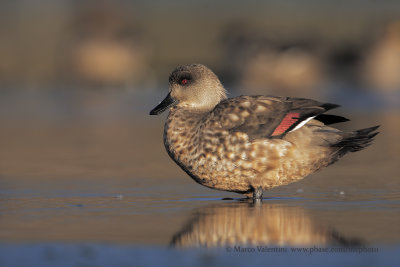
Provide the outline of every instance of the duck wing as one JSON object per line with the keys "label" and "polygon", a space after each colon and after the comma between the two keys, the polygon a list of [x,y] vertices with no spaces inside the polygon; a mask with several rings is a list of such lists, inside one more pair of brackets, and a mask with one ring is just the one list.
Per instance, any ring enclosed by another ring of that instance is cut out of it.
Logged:
{"label": "duck wing", "polygon": [[280,97],[270,96],[239,96],[221,101],[207,117],[208,121],[214,123],[219,123],[222,128],[231,132],[243,132],[247,134],[250,140],[265,138],[282,138],[289,132],[297,129],[301,127],[310,120],[314,118],[323,122],[330,124],[338,122],[347,121],[344,117],[334,115],[322,114],[325,116],[317,117],[322,113],[339,106],[335,104],[327,103],[322,103],[314,100],[301,98]]}

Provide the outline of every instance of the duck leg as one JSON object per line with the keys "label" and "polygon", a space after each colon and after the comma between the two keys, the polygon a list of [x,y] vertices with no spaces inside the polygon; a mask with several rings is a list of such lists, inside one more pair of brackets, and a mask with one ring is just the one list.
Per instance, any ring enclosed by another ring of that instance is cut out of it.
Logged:
{"label": "duck leg", "polygon": [[261,187],[257,187],[259,188],[255,188],[253,194],[253,199],[257,199],[261,200],[263,195],[263,191]]}

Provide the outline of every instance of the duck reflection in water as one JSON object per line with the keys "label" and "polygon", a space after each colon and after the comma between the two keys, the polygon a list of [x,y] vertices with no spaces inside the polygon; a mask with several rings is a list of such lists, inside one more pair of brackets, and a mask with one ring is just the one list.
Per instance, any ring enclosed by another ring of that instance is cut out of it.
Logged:
{"label": "duck reflection in water", "polygon": [[314,221],[304,208],[297,206],[290,206],[282,204],[271,204],[259,202],[255,203],[237,202],[233,203],[216,204],[197,209],[194,211],[191,217],[181,230],[173,236],[170,245],[174,247],[218,247],[240,245],[274,245],[283,246],[306,245],[329,245],[352,246],[359,246],[365,243],[358,238],[345,238],[332,228],[332,227],[321,225]]}

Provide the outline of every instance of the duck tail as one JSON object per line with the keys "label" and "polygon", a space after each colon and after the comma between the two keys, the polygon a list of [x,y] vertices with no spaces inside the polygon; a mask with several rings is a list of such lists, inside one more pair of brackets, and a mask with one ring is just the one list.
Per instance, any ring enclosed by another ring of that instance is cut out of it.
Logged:
{"label": "duck tail", "polygon": [[361,150],[369,146],[374,139],[374,138],[379,132],[375,131],[380,127],[379,125],[373,127],[362,129],[345,134],[341,140],[337,143],[330,146],[335,149],[335,151],[332,163],[341,157],[349,152],[356,152]]}

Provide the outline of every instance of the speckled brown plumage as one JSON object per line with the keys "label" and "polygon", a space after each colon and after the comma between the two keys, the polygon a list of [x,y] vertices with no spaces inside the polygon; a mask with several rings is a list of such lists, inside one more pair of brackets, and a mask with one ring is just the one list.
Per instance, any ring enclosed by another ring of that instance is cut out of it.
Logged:
{"label": "speckled brown plumage", "polygon": [[197,182],[207,187],[250,195],[260,189],[264,190],[297,181],[323,167],[329,165],[348,152],[357,151],[367,146],[375,135],[377,126],[353,132],[344,132],[325,125],[348,120],[342,117],[323,113],[338,106],[309,99],[266,96],[243,96],[227,99],[225,90],[216,75],[208,68],[199,64],[178,67],[169,78],[170,87],[168,96],[150,114],[158,114],[170,108],[164,131],[164,144],[169,155],[177,164]]}

